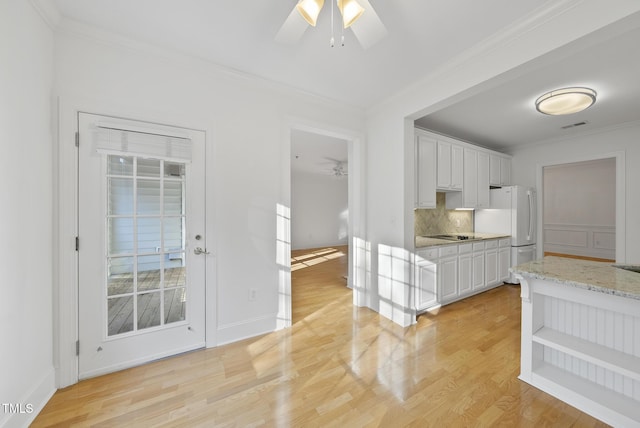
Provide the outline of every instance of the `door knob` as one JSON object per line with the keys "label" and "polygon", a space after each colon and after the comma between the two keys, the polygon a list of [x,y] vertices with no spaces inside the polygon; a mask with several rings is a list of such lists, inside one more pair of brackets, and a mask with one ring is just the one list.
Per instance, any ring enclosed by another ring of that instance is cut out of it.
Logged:
{"label": "door knob", "polygon": [[196,247],[194,250],[194,254],[199,255],[204,254],[206,255],[211,253],[207,251],[202,249],[201,247]]}

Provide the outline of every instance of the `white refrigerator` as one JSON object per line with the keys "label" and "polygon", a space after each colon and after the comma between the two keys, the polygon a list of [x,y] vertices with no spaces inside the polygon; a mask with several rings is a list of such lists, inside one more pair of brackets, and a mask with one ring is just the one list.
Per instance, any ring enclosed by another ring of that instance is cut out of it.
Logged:
{"label": "white refrigerator", "polygon": [[[532,188],[514,185],[490,190],[490,209],[475,210],[474,220],[475,232],[507,234],[511,236],[511,267],[534,260],[536,256],[536,191]],[[519,281],[512,275],[508,282],[518,285]]]}

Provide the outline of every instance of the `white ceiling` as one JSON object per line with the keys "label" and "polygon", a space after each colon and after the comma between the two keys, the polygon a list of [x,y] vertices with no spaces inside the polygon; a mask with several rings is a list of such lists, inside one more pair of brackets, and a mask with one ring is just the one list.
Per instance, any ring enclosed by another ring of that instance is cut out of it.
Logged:
{"label": "white ceiling", "polygon": [[[298,0],[251,0],[235,1],[197,0],[52,0],[62,18],[60,25],[76,22],[163,48],[180,51],[221,65],[358,107],[367,108],[416,82],[435,69],[490,37],[546,8],[552,7],[557,1],[523,0],[405,0],[399,1],[369,0],[386,27],[389,35],[365,51],[350,31],[346,29],[346,47],[329,47],[330,27],[330,2],[326,2],[316,28],[308,28],[298,44],[286,45],[277,43],[274,37]],[[640,119],[640,50],[636,47],[640,36],[640,13],[628,18],[626,23],[594,34],[455,97],[456,102],[446,101],[428,116],[417,121],[420,126],[503,151],[510,151],[515,146]],[[599,94],[597,104],[581,114],[559,117],[544,116],[534,111],[533,100],[542,93],[558,87],[584,85],[593,87]],[[562,126],[587,120],[587,125],[566,130]]]}
{"label": "white ceiling", "polygon": [[[635,121],[640,119],[640,28],[640,16],[632,16],[623,22],[597,32],[536,60],[496,79],[499,83],[485,82],[486,90],[474,90],[475,94],[415,121],[418,126],[498,150],[509,151],[518,146],[551,140]],[[537,97],[551,90],[570,86],[585,86],[597,90],[597,101],[593,106],[582,112],[563,116],[547,116],[536,111],[534,103]],[[585,125],[563,129],[563,127],[586,121]]]}
{"label": "white ceiling", "polygon": [[360,46],[350,29],[346,30],[346,47],[329,47],[330,29],[330,1],[325,2],[317,27],[308,29],[298,44],[290,45],[275,43],[275,36],[298,0],[253,0],[231,1],[209,0],[53,0],[62,16],[124,36],[195,55],[215,63],[282,83],[354,106],[366,108],[413,83],[430,71],[545,4],[539,0],[405,0],[399,1],[369,0],[389,32],[388,36],[367,50]]}

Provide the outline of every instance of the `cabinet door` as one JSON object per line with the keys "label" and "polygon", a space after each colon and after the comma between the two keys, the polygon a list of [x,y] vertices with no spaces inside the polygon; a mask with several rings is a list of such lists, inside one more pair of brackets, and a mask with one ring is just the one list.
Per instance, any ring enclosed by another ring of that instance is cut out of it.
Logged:
{"label": "cabinet door", "polygon": [[500,248],[498,254],[498,263],[499,277],[499,281],[502,282],[506,281],[509,277],[510,259],[510,246],[505,248]]}
{"label": "cabinet door", "polygon": [[485,287],[485,274],[484,270],[485,266],[485,255],[484,251],[479,253],[473,253],[472,258],[473,267],[472,278],[472,287],[474,291],[481,289]]}
{"label": "cabinet door", "polygon": [[462,190],[463,188],[463,173],[464,169],[463,156],[463,148],[454,144],[451,147],[451,189]]}
{"label": "cabinet door", "polygon": [[509,185],[511,182],[511,158],[502,158],[500,159],[501,165],[500,169],[501,173],[501,185]]}
{"label": "cabinet door", "polygon": [[490,204],[490,195],[489,172],[489,154],[485,152],[478,152],[477,177],[477,208],[489,208]]}
{"label": "cabinet door", "polygon": [[458,274],[457,276],[458,266],[458,256],[453,257],[449,257],[441,259],[438,265],[438,276],[439,282],[440,302],[445,302],[453,300],[458,296],[457,290]]}
{"label": "cabinet door", "polygon": [[490,154],[490,185],[499,186],[502,184],[501,175],[501,162],[502,158],[498,155]]}
{"label": "cabinet door", "polygon": [[462,194],[463,204],[462,208],[476,208],[478,200],[478,195],[477,191],[478,187],[477,179],[478,171],[478,151],[471,149],[464,149],[464,173],[463,182],[464,182]]}
{"label": "cabinet door", "polygon": [[464,255],[460,255],[458,261],[458,292],[459,296],[465,295],[471,292],[472,288],[472,271],[473,273],[472,254],[466,254]]}
{"label": "cabinet door", "polygon": [[451,186],[451,145],[450,143],[438,141],[437,144],[437,188],[449,189]]}
{"label": "cabinet door", "polygon": [[487,250],[485,254],[485,280],[486,286],[492,286],[498,283],[498,252],[495,248],[491,250]]}
{"label": "cabinet door", "polygon": [[434,261],[421,260],[416,265],[416,308],[418,311],[423,310],[436,305],[437,301],[437,278],[436,274],[437,270],[437,263]]}
{"label": "cabinet door", "polygon": [[416,206],[420,208],[436,208],[436,141],[425,136],[421,135],[416,135]]}

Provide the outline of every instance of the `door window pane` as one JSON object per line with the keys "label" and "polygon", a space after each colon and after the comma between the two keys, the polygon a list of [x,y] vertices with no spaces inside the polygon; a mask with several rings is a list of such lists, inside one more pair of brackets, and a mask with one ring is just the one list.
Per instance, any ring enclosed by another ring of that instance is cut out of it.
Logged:
{"label": "door window pane", "polygon": [[185,321],[186,298],[186,289],[183,287],[166,291],[164,293],[164,322],[167,324],[174,322]]}
{"label": "door window pane", "polygon": [[144,291],[157,289],[161,289],[161,255],[149,255],[147,256],[138,256],[137,283],[137,287],[138,291]]}
{"label": "door window pane", "polygon": [[[172,266],[165,268],[164,273],[164,284],[165,288],[170,288],[174,287],[185,286],[186,282],[186,270],[183,259],[179,260],[173,260],[172,263],[178,264],[178,263],[182,266]],[[184,258],[184,253],[182,255]]]}
{"label": "door window pane", "polygon": [[108,332],[109,336],[133,331],[133,295],[130,296],[118,297],[108,299]]}
{"label": "door window pane", "polygon": [[118,257],[108,259],[107,284],[107,295],[110,296],[131,293],[133,292],[134,282],[134,274],[133,257]]}
{"label": "door window pane", "polygon": [[183,164],[171,162],[164,162],[164,177],[171,178],[183,178],[185,174],[185,165]]}
{"label": "door window pane", "polygon": [[160,305],[160,300],[161,292],[154,292],[152,293],[148,293],[138,294],[137,296],[138,308],[137,306],[138,314],[138,329],[143,329],[160,325],[161,314]]}
{"label": "door window pane", "polygon": [[160,215],[160,190],[161,182],[158,180],[145,180],[139,179],[137,182],[137,215]]}
{"label": "door window pane", "polygon": [[133,196],[133,178],[108,178],[109,187],[108,192],[109,197],[108,200],[108,215],[129,215],[133,214],[133,205],[134,201]]}
{"label": "door window pane", "polygon": [[183,183],[179,181],[165,181],[164,186],[164,190],[163,194],[164,198],[164,215],[183,215],[183,190],[182,192]]}
{"label": "door window pane", "polygon": [[107,174],[111,175],[128,176],[133,176],[133,165],[134,161],[132,157],[113,155],[109,155],[108,158]]}
{"label": "door window pane", "polygon": [[137,251],[139,254],[144,253],[158,253],[161,249],[161,222],[160,218],[149,218],[139,217],[137,221]]}
{"label": "door window pane", "polygon": [[143,177],[160,177],[160,173],[161,161],[154,159],[144,159],[138,158],[137,167],[137,175]]}
{"label": "door window pane", "polygon": [[109,255],[126,254],[132,254],[134,250],[133,218],[108,218],[108,245]]}

